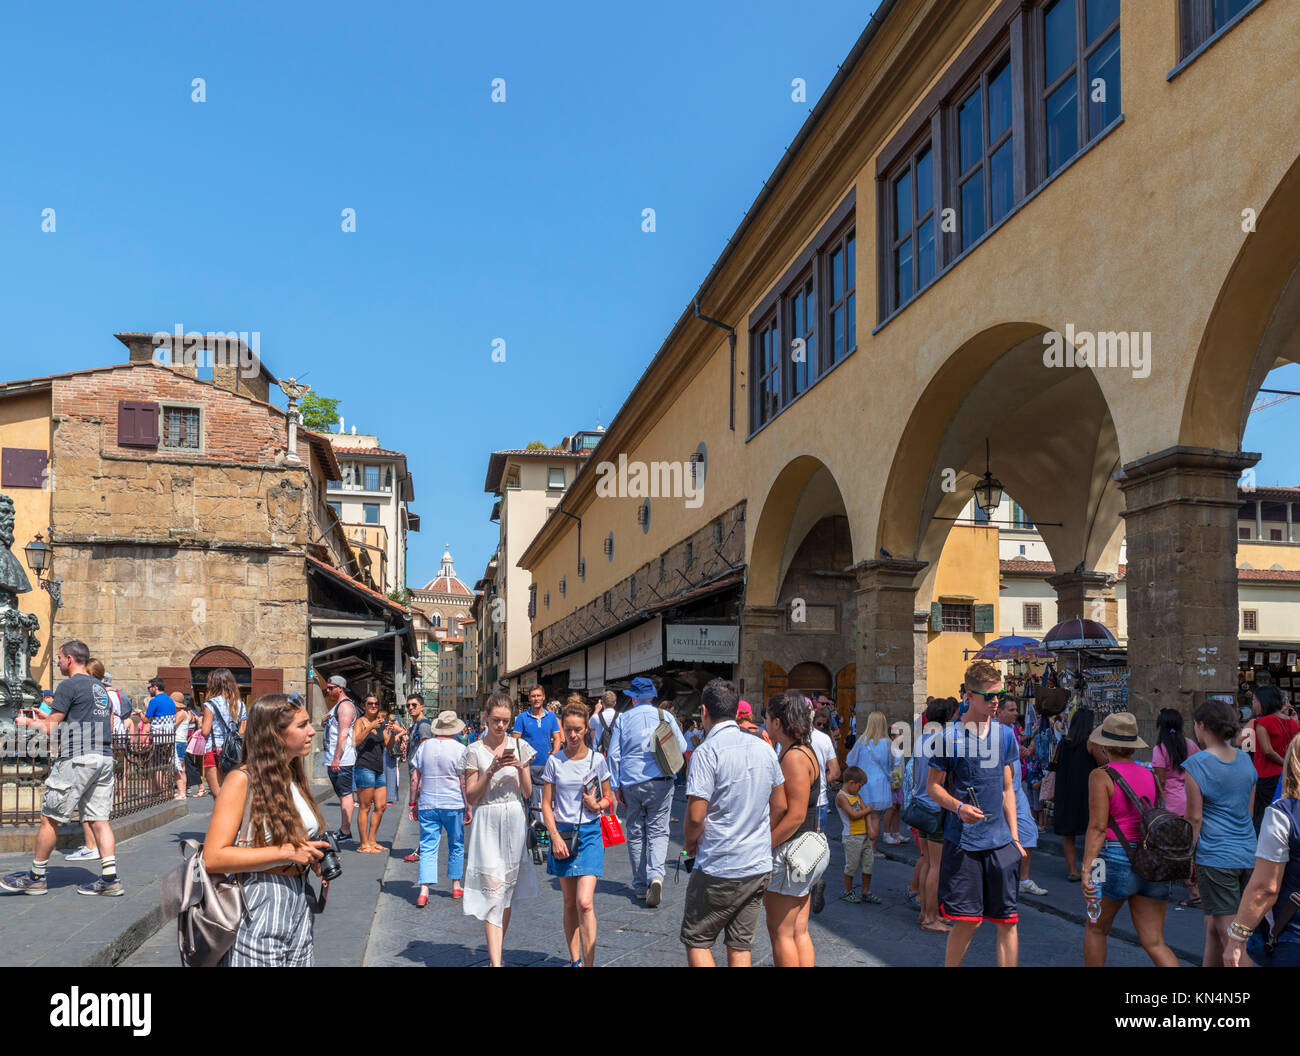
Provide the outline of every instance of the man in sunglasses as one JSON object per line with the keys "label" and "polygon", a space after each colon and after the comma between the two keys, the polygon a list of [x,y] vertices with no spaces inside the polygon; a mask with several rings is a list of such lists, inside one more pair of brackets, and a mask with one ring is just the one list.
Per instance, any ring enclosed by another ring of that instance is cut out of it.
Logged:
{"label": "man in sunglasses", "polygon": [[[409,719],[408,746],[406,756],[408,763],[408,787],[414,791],[417,787],[412,766],[416,751],[421,741],[432,736],[432,725],[429,719],[424,716],[424,701],[420,694],[412,693],[406,698],[407,712]],[[403,858],[408,862],[419,862],[420,854],[418,848]]]}
{"label": "man in sunglasses", "polygon": [[966,671],[964,685],[965,717],[945,728],[938,755],[931,759],[926,793],[946,811],[938,890],[940,914],[954,925],[947,939],[945,966],[960,966],[977,927],[987,918],[997,925],[997,964],[1002,967],[1015,967],[1018,961],[1017,902],[1020,862],[1025,853],[1019,842],[1013,771],[1017,750],[1013,733],[992,719],[1005,696],[999,669],[986,661],[974,661]]}

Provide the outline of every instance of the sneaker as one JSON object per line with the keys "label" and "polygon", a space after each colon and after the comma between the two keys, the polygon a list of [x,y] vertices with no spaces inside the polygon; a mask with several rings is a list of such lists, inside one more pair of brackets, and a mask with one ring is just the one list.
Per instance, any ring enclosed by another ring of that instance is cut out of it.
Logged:
{"label": "sneaker", "polygon": [[0,889],[10,893],[19,893],[31,895],[43,895],[47,893],[47,886],[45,878],[37,878],[28,870],[8,874],[0,879]]}
{"label": "sneaker", "polygon": [[91,849],[83,845],[77,849],[66,854],[65,857],[67,861],[96,861],[100,860],[100,855],[97,849]]}
{"label": "sneaker", "polygon": [[843,901],[853,904],[860,904],[863,900],[856,891],[851,891],[843,896]]}
{"label": "sneaker", "polygon": [[825,908],[825,892],[826,886],[825,881],[820,880],[813,885],[811,904],[811,910],[813,914],[818,914]]}
{"label": "sneaker", "polygon": [[875,905],[882,905],[883,903],[882,899],[874,893],[863,893],[861,896],[861,901],[866,904]]}
{"label": "sneaker", "polygon": [[124,888],[119,878],[108,882],[102,877],[94,881],[78,886],[77,893],[83,895],[99,895],[113,897],[124,895]]}
{"label": "sneaker", "polygon": [[657,878],[651,880],[646,893],[646,905],[650,908],[654,908],[660,906],[662,891],[662,882]]}
{"label": "sneaker", "polygon": [[353,835],[350,833],[344,833],[340,830],[336,830],[331,833],[336,842],[340,844],[353,841]]}
{"label": "sneaker", "polygon": [[1038,896],[1043,896],[1047,894],[1047,890],[1038,885],[1031,879],[1027,879],[1019,883],[1019,891],[1023,893]]}
{"label": "sneaker", "polygon": [[910,907],[918,909],[920,908],[920,897],[919,892],[909,891],[906,895],[906,902]]}

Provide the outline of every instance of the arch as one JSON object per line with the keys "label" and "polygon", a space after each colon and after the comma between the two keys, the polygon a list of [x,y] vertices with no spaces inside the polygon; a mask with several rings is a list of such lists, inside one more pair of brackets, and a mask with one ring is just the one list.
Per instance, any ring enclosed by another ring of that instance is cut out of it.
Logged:
{"label": "arch", "polygon": [[1042,335],[1053,328],[1029,321],[997,324],[971,337],[946,360],[915,405],[900,438],[883,495],[878,530],[878,546],[895,557],[920,560],[934,565],[953,521],[966,504],[985,467],[985,439],[989,440],[991,470],[1037,525],[1058,569],[1115,569],[1122,535],[1122,495],[1112,478],[1120,463],[1120,440],[1104,394],[1092,370],[1044,365]]}
{"label": "arch", "polygon": [[830,670],[822,664],[814,661],[803,661],[791,668],[787,677],[789,690],[801,691],[810,696],[817,693],[830,695],[833,682]]}
{"label": "arch", "polygon": [[800,545],[816,524],[825,516],[845,516],[845,506],[841,491],[831,470],[819,459],[811,455],[800,455],[785,465],[768,488],[750,544],[747,603],[751,605],[770,606],[778,603],[778,594],[786,573]]}
{"label": "arch", "polygon": [[192,668],[253,668],[254,664],[242,651],[228,646],[210,646],[201,650],[192,657],[188,666]]}
{"label": "arch", "polygon": [[1179,437],[1180,444],[1232,451],[1238,450],[1253,399],[1268,372],[1283,361],[1300,362],[1300,159],[1296,160],[1281,180],[1256,218],[1255,231],[1247,235],[1220,289],[1197,351],[1187,391]]}

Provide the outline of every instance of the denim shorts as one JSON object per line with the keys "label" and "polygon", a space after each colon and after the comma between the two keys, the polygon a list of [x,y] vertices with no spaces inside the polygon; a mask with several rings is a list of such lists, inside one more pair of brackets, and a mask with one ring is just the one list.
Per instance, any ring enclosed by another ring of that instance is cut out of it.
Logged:
{"label": "denim shorts", "polygon": [[1119,841],[1106,840],[1099,855],[1105,864],[1105,879],[1101,886],[1101,896],[1123,903],[1135,895],[1161,901],[1169,901],[1172,896],[1172,884],[1168,881],[1149,881],[1139,878],[1132,870],[1127,854]]}
{"label": "denim shorts", "polygon": [[386,789],[387,783],[383,771],[376,771],[357,766],[353,766],[353,785],[356,790],[382,788]]}

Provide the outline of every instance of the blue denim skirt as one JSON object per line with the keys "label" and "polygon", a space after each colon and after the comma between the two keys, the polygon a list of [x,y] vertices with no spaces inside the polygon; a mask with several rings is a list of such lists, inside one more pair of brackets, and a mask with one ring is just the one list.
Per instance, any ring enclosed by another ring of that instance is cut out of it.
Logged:
{"label": "blue denim skirt", "polygon": [[1101,887],[1102,896],[1122,903],[1134,895],[1162,901],[1169,901],[1172,896],[1172,884],[1168,881],[1160,882],[1141,879],[1133,872],[1127,855],[1121,843],[1116,840],[1108,840],[1103,843],[1100,855],[1105,864],[1106,877]]}
{"label": "blue denim skirt", "polygon": [[[571,852],[570,858],[557,860],[553,852],[548,855],[547,871],[549,875],[561,877],[603,876],[604,847],[599,820],[585,823],[577,828],[558,828],[557,832]],[[573,854],[575,834],[577,838],[577,851]]]}

